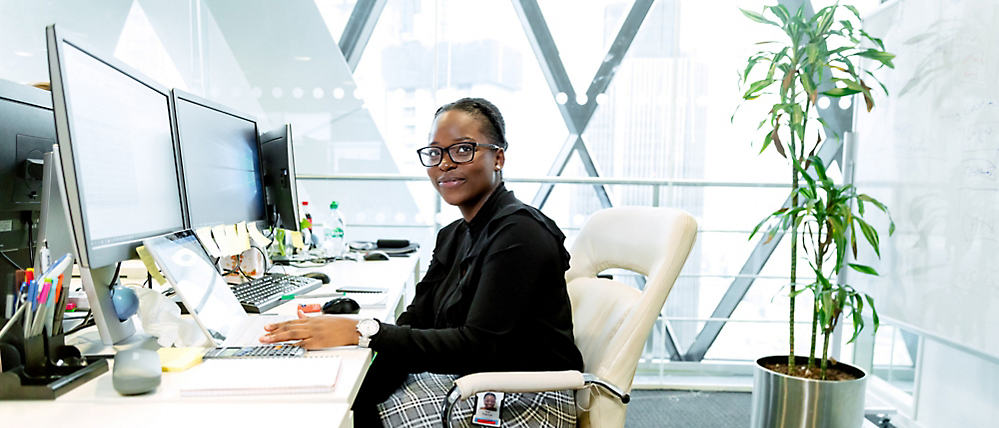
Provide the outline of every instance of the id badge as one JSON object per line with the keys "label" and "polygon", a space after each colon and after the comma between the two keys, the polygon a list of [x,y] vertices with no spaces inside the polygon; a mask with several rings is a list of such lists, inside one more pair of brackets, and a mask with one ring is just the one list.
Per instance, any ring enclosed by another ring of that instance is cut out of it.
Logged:
{"label": "id badge", "polygon": [[473,415],[472,422],[477,425],[493,427],[500,427],[500,413],[503,396],[503,392],[483,392],[477,394],[475,413]]}

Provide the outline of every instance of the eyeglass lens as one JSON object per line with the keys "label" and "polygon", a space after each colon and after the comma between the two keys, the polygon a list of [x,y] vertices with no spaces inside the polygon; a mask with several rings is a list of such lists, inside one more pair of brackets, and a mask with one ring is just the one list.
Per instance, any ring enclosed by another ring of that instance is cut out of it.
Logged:
{"label": "eyeglass lens", "polygon": [[[448,147],[446,149],[451,160],[455,163],[466,163],[472,161],[475,151],[475,145],[471,143],[459,143]],[[442,159],[444,149],[433,147],[422,148],[419,153],[424,166],[430,167],[439,165]]]}

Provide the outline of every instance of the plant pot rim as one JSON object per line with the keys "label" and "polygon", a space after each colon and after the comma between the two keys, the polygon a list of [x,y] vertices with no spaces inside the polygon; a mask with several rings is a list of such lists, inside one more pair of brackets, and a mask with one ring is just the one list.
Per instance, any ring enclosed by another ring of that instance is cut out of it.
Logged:
{"label": "plant pot rim", "polygon": [[[854,371],[859,376],[855,379],[849,380],[825,380],[805,378],[796,376],[791,376],[785,373],[777,372],[765,367],[764,364],[773,362],[780,363],[786,363],[788,355],[771,355],[758,358],[755,362],[757,368],[765,371],[771,374],[804,382],[812,382],[836,384],[840,384],[864,381],[869,374],[861,368],[851,364],[843,362],[836,362],[837,366],[845,366],[849,369],[846,371]],[[803,360],[807,363],[808,356],[795,356],[796,363]]]}

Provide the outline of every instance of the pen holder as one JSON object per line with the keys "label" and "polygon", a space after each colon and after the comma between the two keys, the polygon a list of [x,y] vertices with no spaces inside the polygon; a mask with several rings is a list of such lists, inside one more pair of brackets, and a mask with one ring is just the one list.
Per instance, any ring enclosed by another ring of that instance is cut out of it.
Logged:
{"label": "pen holder", "polygon": [[[0,374],[0,400],[52,400],[96,377],[108,371],[108,364],[105,358],[91,357],[84,357],[76,347],[65,345],[63,334],[48,337],[44,329],[42,334],[28,338],[18,337],[5,342],[5,346],[14,346],[23,357],[22,364],[11,367]],[[10,334],[20,335],[20,320]]]}

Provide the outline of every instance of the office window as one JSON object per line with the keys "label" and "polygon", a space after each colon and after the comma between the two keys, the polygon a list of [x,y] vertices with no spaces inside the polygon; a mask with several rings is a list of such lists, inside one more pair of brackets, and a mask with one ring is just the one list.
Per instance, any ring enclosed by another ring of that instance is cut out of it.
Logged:
{"label": "office window", "polygon": [[[355,69],[346,64],[338,45],[357,1],[329,0],[283,2],[190,0],[163,5],[153,2],[55,0],[50,2],[0,1],[0,78],[27,83],[48,80],[43,27],[53,22],[87,36],[89,42],[163,82],[257,116],[262,130],[292,122],[299,175],[395,174],[425,176],[414,150],[426,144],[433,115],[438,106],[465,96],[485,97],[498,105],[506,118],[510,145],[505,173],[508,178],[541,177],[555,169],[565,177],[641,178],[759,183],[788,182],[788,168],[774,152],[759,154],[759,135],[755,133],[763,106],[745,107],[730,121],[741,97],[736,78],[757,41],[778,37],[774,30],[751,22],[737,8],[759,11],[768,0],[661,0],[653,2],[605,91],[593,100],[555,94],[515,5],[512,1],[387,0]],[[785,199],[788,189],[668,184],[655,188],[647,185],[610,184],[603,195],[591,184],[556,184],[548,197],[539,196],[540,183],[509,183],[523,201],[541,200],[543,211],[556,220],[571,240],[588,215],[609,202],[616,206],[657,204],[685,209],[697,217],[701,234],[670,297],[649,363],[669,360],[664,343],[667,331],[681,353],[691,348],[757,243],[747,237],[752,227]],[[302,197],[316,209],[338,199],[347,218],[348,240],[396,237],[418,241],[429,255],[436,225],[458,219],[458,210],[439,201],[426,181],[302,180]],[[541,0],[537,3],[575,94],[585,94],[631,11],[634,1]],[[710,360],[751,360],[763,354],[785,352],[786,286],[790,254],[787,241],[780,244],[704,357]],[[597,106],[579,131],[587,153],[558,158],[565,145],[576,140],[559,106],[592,103]],[[877,6],[878,0],[853,1],[863,14]],[[810,321],[810,306],[802,301],[797,320]],[[801,327],[798,344],[808,344],[806,328]],[[815,9],[833,2],[814,1]],[[641,279],[629,278],[639,288]]]}

